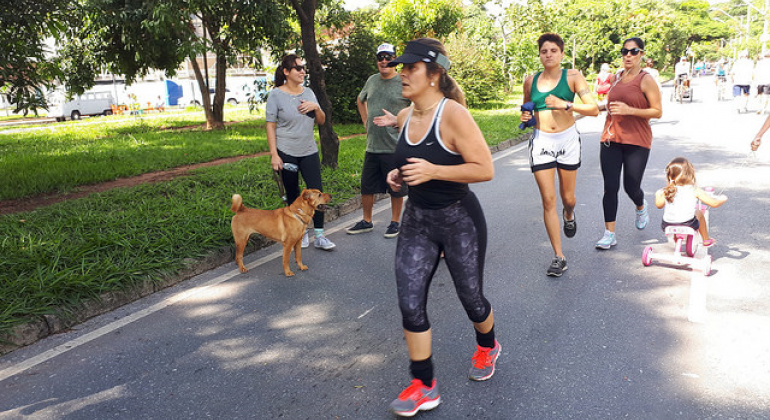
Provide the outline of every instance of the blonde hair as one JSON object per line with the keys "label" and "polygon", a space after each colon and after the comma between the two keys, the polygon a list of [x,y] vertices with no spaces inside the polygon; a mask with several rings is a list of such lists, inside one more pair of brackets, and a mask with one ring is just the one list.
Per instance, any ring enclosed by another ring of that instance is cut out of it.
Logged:
{"label": "blonde hair", "polygon": [[665,198],[669,203],[673,202],[674,197],[677,191],[677,186],[692,185],[696,184],[695,170],[692,164],[684,157],[677,157],[670,162],[665,169],[668,185],[663,189]]}

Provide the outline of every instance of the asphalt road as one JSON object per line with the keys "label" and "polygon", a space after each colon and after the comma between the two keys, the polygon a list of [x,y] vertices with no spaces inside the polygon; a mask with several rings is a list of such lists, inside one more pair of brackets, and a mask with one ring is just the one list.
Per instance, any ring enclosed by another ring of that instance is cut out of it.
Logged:
{"label": "asphalt road", "polygon": [[[685,156],[695,164],[700,185],[711,185],[731,197],[727,204],[711,211],[713,274],[705,278],[697,271],[657,264],[645,268],[640,261],[645,246],[671,250],[658,226],[663,212],[653,208],[648,229],[635,230],[632,204],[622,191],[617,223],[618,245],[609,251],[597,251],[593,245],[603,232],[598,138],[605,117],[583,118],[578,124],[583,140],[583,163],[578,176],[578,234],[563,243],[570,268],[560,280],[544,276],[552,254],[543,226],[539,195],[522,145],[495,155],[495,180],[474,186],[486,214],[489,232],[485,290],[495,310],[497,336],[503,347],[496,375],[485,383],[470,382],[466,376],[475,344],[472,327],[460,305],[445,267],[441,265],[432,286],[428,307],[434,330],[434,359],[443,402],[437,409],[417,415],[425,419],[770,419],[770,286],[765,282],[770,240],[768,207],[770,144],[751,156],[748,145],[765,118],[754,113],[738,115],[730,102],[717,102],[712,78],[695,80],[693,103],[670,103],[665,89],[663,117],[652,125],[655,139],[643,186],[649,202],[663,184],[665,164],[675,156]],[[310,270],[285,279],[277,246],[247,256],[250,272],[240,275],[234,262],[135,303],[0,358],[0,419],[391,419],[387,405],[409,381],[407,355],[401,331],[392,266],[395,240],[382,238],[390,214],[386,202],[376,206],[374,233],[351,236],[343,232],[361,216],[354,214],[328,225],[329,237],[338,244],[333,253],[308,248],[302,255]]]}

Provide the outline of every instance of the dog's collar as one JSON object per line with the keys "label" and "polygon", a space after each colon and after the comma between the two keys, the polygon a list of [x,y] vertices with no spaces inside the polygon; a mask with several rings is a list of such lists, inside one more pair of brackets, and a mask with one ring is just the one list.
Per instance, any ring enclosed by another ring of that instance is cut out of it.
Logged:
{"label": "dog's collar", "polygon": [[296,210],[298,211],[293,213],[294,217],[298,219],[300,222],[305,223],[306,223],[306,221],[302,219],[302,218],[297,212],[301,213],[305,216],[305,212],[300,208],[299,208]]}

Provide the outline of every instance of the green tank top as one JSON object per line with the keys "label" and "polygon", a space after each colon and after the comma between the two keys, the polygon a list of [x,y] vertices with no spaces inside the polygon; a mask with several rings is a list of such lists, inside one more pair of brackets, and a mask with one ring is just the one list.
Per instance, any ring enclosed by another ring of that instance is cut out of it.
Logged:
{"label": "green tank top", "polygon": [[567,69],[562,69],[562,75],[559,81],[555,88],[546,92],[540,92],[537,87],[538,78],[543,72],[538,72],[533,79],[530,97],[535,106],[535,110],[538,111],[548,109],[545,103],[545,98],[552,94],[561,99],[573,103],[575,94],[570,88],[567,79]]}

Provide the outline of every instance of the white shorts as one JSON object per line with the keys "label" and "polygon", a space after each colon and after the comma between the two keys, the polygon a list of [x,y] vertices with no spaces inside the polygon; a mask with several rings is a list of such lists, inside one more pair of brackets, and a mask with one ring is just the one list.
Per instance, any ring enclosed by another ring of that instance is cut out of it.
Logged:
{"label": "white shorts", "polygon": [[580,167],[581,159],[581,141],[579,133],[575,125],[573,125],[560,133],[551,133],[545,132],[535,129],[529,143],[530,164],[532,172],[534,172],[545,169],[555,168],[570,170],[576,170]]}

